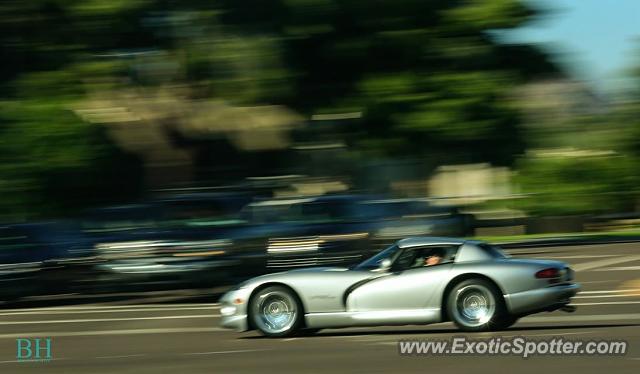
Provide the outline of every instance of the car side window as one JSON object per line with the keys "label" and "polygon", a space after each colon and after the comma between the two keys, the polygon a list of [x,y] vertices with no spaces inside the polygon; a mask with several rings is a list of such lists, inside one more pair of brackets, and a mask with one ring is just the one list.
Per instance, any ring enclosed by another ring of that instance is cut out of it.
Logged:
{"label": "car side window", "polygon": [[392,271],[400,271],[405,270],[411,267],[417,254],[414,248],[408,248],[403,250],[403,251],[398,257],[394,263],[392,267]]}
{"label": "car side window", "polygon": [[392,267],[392,271],[401,271],[410,269],[427,267],[454,262],[453,261],[457,250],[457,246],[441,246],[435,246],[414,247],[405,249],[396,260]]}

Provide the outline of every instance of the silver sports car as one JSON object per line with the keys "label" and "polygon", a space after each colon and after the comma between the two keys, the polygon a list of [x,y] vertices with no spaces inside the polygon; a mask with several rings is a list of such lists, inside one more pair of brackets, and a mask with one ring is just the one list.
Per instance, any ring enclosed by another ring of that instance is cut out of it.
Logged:
{"label": "silver sports car", "polygon": [[360,326],[425,324],[452,321],[463,331],[476,331],[503,329],[513,324],[520,317],[537,312],[561,309],[571,312],[570,300],[580,289],[579,284],[573,282],[573,271],[564,263],[556,261],[519,259],[511,258],[496,247],[479,241],[446,238],[418,237],[404,239],[352,268],[311,268],[266,275],[250,279],[224,295],[221,299],[222,326],[242,331],[256,329],[270,337],[281,337],[315,332],[319,329]]}

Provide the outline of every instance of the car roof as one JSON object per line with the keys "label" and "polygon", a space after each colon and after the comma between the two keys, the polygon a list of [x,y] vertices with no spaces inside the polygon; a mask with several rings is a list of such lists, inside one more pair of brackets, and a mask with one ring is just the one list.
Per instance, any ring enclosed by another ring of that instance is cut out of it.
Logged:
{"label": "car roof", "polygon": [[398,241],[398,246],[401,248],[426,245],[435,245],[439,244],[448,245],[460,245],[468,241],[466,239],[458,238],[436,237],[413,237],[407,238]]}

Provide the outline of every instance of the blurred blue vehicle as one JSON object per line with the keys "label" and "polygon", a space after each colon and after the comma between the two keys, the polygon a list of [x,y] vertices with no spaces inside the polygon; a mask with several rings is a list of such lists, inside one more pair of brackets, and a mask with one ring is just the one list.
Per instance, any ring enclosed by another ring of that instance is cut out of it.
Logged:
{"label": "blurred blue vehicle", "polygon": [[26,296],[74,292],[82,287],[81,282],[93,272],[95,261],[90,240],[81,234],[79,229],[75,224],[68,222],[47,222],[43,223],[16,224],[0,226],[0,296],[0,300],[11,300]]}
{"label": "blurred blue vehicle", "polygon": [[99,291],[118,291],[124,289],[135,291],[157,289],[206,287],[224,282],[231,278],[230,272],[238,263],[229,250],[232,243],[229,232],[242,223],[235,214],[248,200],[244,194],[190,194],[167,196],[142,203],[96,209],[86,216],[82,222],[84,232],[91,236],[97,259],[95,288]]}
{"label": "blurred blue vehicle", "polygon": [[[400,238],[412,235],[439,235],[464,236],[472,229],[473,219],[470,215],[460,214],[455,208],[433,206],[426,201],[414,199],[388,199],[359,195],[328,195],[316,197],[266,200],[252,203],[243,209],[241,217],[259,229],[253,229],[253,265],[257,267],[264,266],[267,272],[310,266],[330,265],[335,266],[348,266],[371,256]],[[254,259],[262,253],[264,257],[264,265]]]}
{"label": "blurred blue vehicle", "polygon": [[251,200],[250,195],[242,193],[200,193],[162,196],[139,203],[90,210],[78,223],[38,223],[6,226],[0,229],[0,277],[6,298],[19,297],[29,294],[129,292],[183,288],[202,288],[231,284],[260,274],[313,266],[350,266],[376,254],[380,250],[402,237],[432,235],[465,236],[473,227],[472,217],[458,212],[456,208],[433,206],[429,201],[416,199],[393,199],[363,195],[328,195],[309,197]]}

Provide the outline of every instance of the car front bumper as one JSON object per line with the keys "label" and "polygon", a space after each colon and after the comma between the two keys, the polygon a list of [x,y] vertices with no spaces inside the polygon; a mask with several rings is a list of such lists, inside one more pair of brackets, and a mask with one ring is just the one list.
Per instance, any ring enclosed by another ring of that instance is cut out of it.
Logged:
{"label": "car front bumper", "polygon": [[250,290],[241,288],[230,291],[223,295],[220,300],[221,327],[235,330],[241,332],[249,330],[248,315],[248,305],[250,294]]}
{"label": "car front bumper", "polygon": [[541,288],[505,295],[505,300],[510,313],[516,315],[521,315],[545,311],[550,311],[558,309],[570,303],[570,298],[574,296],[580,291],[581,287],[579,283],[567,283]]}

